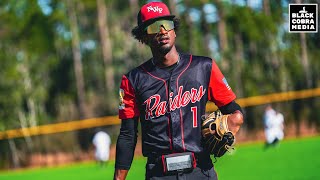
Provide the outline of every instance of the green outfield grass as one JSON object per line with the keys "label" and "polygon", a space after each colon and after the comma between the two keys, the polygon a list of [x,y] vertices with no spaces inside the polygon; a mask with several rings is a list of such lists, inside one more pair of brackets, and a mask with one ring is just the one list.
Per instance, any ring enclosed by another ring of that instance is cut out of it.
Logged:
{"label": "green outfield grass", "polygon": [[[215,165],[220,180],[232,180],[236,179],[255,180],[311,180],[320,179],[320,157],[318,153],[320,149],[320,137],[315,137],[311,138],[295,139],[282,141],[279,147],[264,149],[262,143],[243,144],[237,145],[236,151],[231,155],[226,155],[222,158],[218,159]],[[0,180],[58,180],[56,179],[68,180],[74,179],[79,180],[87,180],[112,179],[114,165],[114,161],[110,161],[105,168],[100,168],[94,163],[84,163],[58,167],[54,168],[44,168],[4,172],[4,171],[0,172]],[[127,179],[131,180],[144,179],[144,170],[146,159],[144,158],[135,158]]]}

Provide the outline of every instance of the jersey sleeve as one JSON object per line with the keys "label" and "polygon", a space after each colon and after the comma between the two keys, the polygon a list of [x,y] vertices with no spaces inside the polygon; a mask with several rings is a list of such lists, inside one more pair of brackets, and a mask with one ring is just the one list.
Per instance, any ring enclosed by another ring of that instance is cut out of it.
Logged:
{"label": "jersey sleeve", "polygon": [[232,90],[223,74],[221,72],[214,60],[212,60],[212,66],[210,79],[209,86],[208,96],[208,100],[213,102],[219,107],[226,105],[236,99],[236,96]]}
{"label": "jersey sleeve", "polygon": [[139,116],[140,114],[138,106],[136,100],[134,89],[131,84],[127,77],[124,75],[123,75],[119,91],[119,101],[120,99],[119,106],[119,118],[122,119],[127,119]]}

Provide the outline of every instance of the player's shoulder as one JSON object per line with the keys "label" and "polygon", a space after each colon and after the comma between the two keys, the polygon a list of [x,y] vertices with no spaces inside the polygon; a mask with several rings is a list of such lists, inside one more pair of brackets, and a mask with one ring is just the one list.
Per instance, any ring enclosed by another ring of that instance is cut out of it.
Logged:
{"label": "player's shoulder", "polygon": [[152,67],[151,64],[152,64],[151,59],[150,59],[137,66],[134,68],[130,70],[125,74],[127,77],[130,76],[135,76],[141,73],[143,73],[149,68],[147,67]]}
{"label": "player's shoulder", "polygon": [[148,60],[136,67],[130,70],[125,74],[124,75],[129,82],[133,85],[137,82],[139,82],[143,79],[144,79],[147,72],[152,71],[149,69],[155,66],[152,66],[152,63],[150,58],[149,60]]}
{"label": "player's shoulder", "polygon": [[196,55],[192,55],[192,59],[196,61],[211,62],[213,59],[209,57],[205,56]]}
{"label": "player's shoulder", "polygon": [[192,65],[206,67],[210,68],[212,67],[212,63],[213,59],[209,57],[205,56],[193,55],[189,55],[192,56]]}

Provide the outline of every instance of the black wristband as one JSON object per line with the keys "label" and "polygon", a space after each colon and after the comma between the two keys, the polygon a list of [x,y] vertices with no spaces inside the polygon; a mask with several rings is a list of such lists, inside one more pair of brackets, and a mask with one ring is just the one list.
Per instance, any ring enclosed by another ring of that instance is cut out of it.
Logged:
{"label": "black wristband", "polygon": [[243,115],[242,108],[234,101],[233,101],[228,104],[224,106],[219,107],[219,108],[223,115],[224,114],[230,114],[235,112],[236,111],[240,111]]}

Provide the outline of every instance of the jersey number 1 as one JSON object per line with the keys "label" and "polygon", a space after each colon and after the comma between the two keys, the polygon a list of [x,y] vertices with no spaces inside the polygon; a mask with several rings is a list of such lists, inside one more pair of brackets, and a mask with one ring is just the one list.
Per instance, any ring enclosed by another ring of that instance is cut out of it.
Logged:
{"label": "jersey number 1", "polygon": [[193,106],[195,107],[191,107],[191,110],[193,118],[193,128],[196,128],[197,126],[197,106]]}

